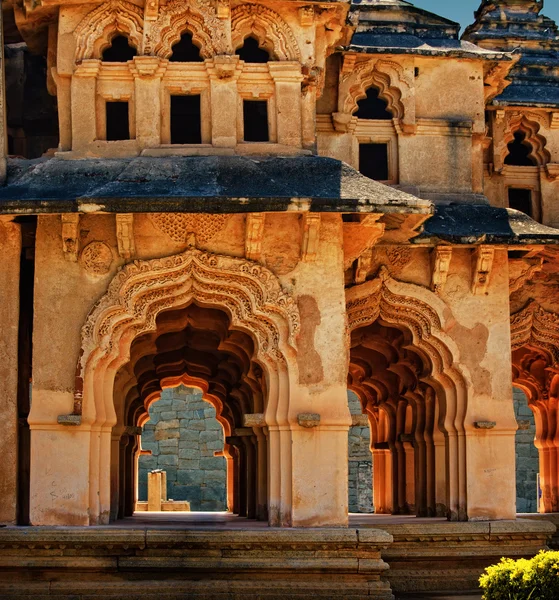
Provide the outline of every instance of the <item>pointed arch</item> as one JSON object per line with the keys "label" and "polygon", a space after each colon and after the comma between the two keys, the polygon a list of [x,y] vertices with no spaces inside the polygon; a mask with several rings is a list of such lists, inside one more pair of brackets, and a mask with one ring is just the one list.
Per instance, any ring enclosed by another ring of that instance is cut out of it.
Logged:
{"label": "pointed arch", "polygon": [[508,128],[504,139],[502,160],[504,164],[509,152],[508,145],[515,141],[515,135],[521,134],[524,138],[523,142],[530,151],[528,155],[537,166],[544,166],[551,161],[551,156],[546,147],[547,142],[546,138],[539,133],[542,124],[532,119],[521,113],[515,113],[510,116],[508,120]]}
{"label": "pointed arch", "polygon": [[301,55],[299,46],[291,28],[278,13],[260,4],[248,3],[237,6],[232,10],[231,17],[232,42],[234,51],[242,45],[245,38],[252,35],[256,37],[263,48],[278,61],[301,61]]}
{"label": "pointed arch", "polygon": [[104,49],[108,47],[114,37],[120,34],[126,35],[140,55],[142,49],[143,27],[143,13],[139,7],[125,0],[111,0],[103,3],[84,17],[75,29],[74,34],[76,42],[75,58],[76,64],[85,59],[100,59]]}
{"label": "pointed arch", "polygon": [[[411,338],[404,347],[410,350],[422,359],[424,365],[428,367],[419,373],[419,382],[432,388],[436,395],[437,421],[444,437],[445,451],[445,463],[446,511],[452,520],[463,520],[467,518],[466,452],[467,369],[463,366],[458,367],[460,353],[455,343],[444,331],[446,305],[433,293],[419,286],[400,282],[392,278],[385,267],[375,279],[349,289],[346,293],[346,302],[349,332],[372,325],[376,322],[407,332]],[[387,392],[381,379],[374,383],[378,394],[387,398]],[[417,400],[413,386],[404,395],[414,404]],[[385,410],[397,410],[386,402]],[[391,369],[389,377],[394,376]],[[398,377],[406,374],[402,372]]]}

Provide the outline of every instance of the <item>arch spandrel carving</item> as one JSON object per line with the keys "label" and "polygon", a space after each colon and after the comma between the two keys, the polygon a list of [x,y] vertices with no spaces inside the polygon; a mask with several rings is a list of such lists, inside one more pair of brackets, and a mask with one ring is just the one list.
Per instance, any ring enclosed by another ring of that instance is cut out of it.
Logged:
{"label": "arch spandrel carving", "polygon": [[238,6],[231,11],[231,32],[233,49],[239,48],[246,37],[253,35],[257,37],[260,43],[272,56],[281,61],[301,61],[301,53],[296,39],[291,28],[278,13],[262,5],[253,3],[246,3]]}
{"label": "arch spandrel carving", "polygon": [[501,154],[500,158],[503,165],[508,153],[508,145],[513,142],[515,133],[522,132],[525,136],[525,141],[531,148],[530,155],[538,166],[544,166],[551,161],[551,156],[546,147],[547,142],[546,138],[539,133],[542,126],[546,128],[547,124],[545,118],[535,113],[530,113],[526,114],[519,112],[507,113],[507,121],[506,130],[503,142],[500,147]]}
{"label": "arch spandrel carving", "polygon": [[379,97],[387,102],[389,110],[400,123],[403,131],[413,131],[416,122],[415,107],[415,96],[413,80],[411,76],[404,67],[393,61],[381,59],[376,61],[370,60],[358,63],[352,70],[342,76],[340,84],[339,109],[341,113],[351,115],[357,110],[357,103],[366,96],[367,89],[374,86],[379,90]]}
{"label": "arch spandrel carving", "polygon": [[75,60],[77,64],[86,59],[99,59],[104,49],[109,46],[112,38],[120,33],[127,35],[131,44],[136,47],[138,54],[142,54],[142,45],[144,21],[143,12],[139,7],[125,0],[110,0],[103,3],[86,15],[77,26],[74,32],[76,43]]}
{"label": "arch spandrel carving", "polygon": [[172,53],[172,46],[180,40],[182,34],[186,31],[192,34],[193,43],[200,47],[200,55],[204,58],[210,58],[216,55],[228,54],[229,50],[224,20],[219,18],[216,10],[210,0],[196,0],[187,3],[183,0],[172,0],[165,5],[161,6],[156,20],[147,22],[144,40],[144,54],[154,55],[163,58],[169,58]]}
{"label": "arch spandrel carving", "polygon": [[559,362],[559,314],[544,310],[536,301],[531,301],[521,310],[511,316],[511,336],[512,350],[514,351],[526,346],[543,350],[548,353],[554,362]]}

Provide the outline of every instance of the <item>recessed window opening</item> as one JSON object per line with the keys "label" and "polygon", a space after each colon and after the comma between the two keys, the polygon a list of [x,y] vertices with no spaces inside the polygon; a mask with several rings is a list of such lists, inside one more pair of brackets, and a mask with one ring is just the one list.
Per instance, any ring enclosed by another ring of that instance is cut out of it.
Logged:
{"label": "recessed window opening", "polygon": [[132,59],[137,53],[135,48],[130,45],[128,39],[124,36],[120,35],[113,38],[110,46],[103,51],[102,58],[102,62],[126,62]]}
{"label": "recessed window opening", "polygon": [[173,95],[171,98],[171,144],[201,144],[201,120],[200,95]]}
{"label": "recessed window opening", "polygon": [[376,143],[363,143],[359,145],[359,171],[365,176],[378,181],[385,181],[389,180],[388,158],[388,145]]}
{"label": "recessed window opening", "polygon": [[373,87],[372,87],[367,90],[367,97],[357,102],[358,110],[354,115],[361,119],[378,120],[393,120],[393,115],[388,109],[388,105],[386,101],[379,97],[379,90]]}
{"label": "recessed window opening", "polygon": [[521,211],[530,216],[532,216],[532,191],[529,189],[525,189],[509,188],[508,193],[508,200],[510,208]]}
{"label": "recessed window opening", "polygon": [[244,62],[251,63],[267,63],[270,59],[269,53],[265,50],[259,47],[259,43],[257,39],[251,36],[246,38],[242,47],[237,49],[236,53]]}
{"label": "recessed window opening", "polygon": [[268,116],[268,108],[266,100],[244,100],[243,105],[244,133],[244,140],[248,142],[269,142]]}
{"label": "recessed window opening", "polygon": [[130,139],[129,118],[129,103],[125,101],[108,101],[106,104],[106,140],[110,141],[125,140]]}
{"label": "recessed window opening", "polygon": [[514,132],[514,140],[508,144],[508,149],[509,153],[505,159],[505,164],[515,166],[536,166],[537,164],[533,156],[531,156],[532,151],[532,147],[526,140],[526,134],[521,131]]}
{"label": "recessed window opening", "polygon": [[184,32],[181,37],[180,41],[173,45],[172,50],[172,54],[168,60],[172,62],[204,62],[200,54],[200,48],[194,44],[192,35],[188,32]]}

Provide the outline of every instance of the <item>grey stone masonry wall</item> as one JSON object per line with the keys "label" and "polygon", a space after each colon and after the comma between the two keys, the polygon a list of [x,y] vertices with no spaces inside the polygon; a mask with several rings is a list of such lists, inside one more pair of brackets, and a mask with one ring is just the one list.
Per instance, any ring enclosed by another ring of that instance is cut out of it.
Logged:
{"label": "grey stone masonry wall", "polygon": [[[349,431],[348,445],[349,461],[349,513],[374,513],[372,488],[373,484],[372,455],[370,448],[370,432],[369,427],[352,426]],[[360,402],[353,392],[348,392],[348,399],[351,415],[362,415]]]}
{"label": "grey stone masonry wall", "polygon": [[516,418],[520,427],[516,434],[516,479],[517,501],[517,513],[532,513],[538,511],[537,500],[537,477],[539,470],[538,452],[534,443],[535,431],[535,424],[534,415],[528,405],[528,401],[525,395],[521,390],[514,388],[513,398]]}
{"label": "grey stone masonry wall", "polygon": [[226,458],[213,456],[215,451],[223,450],[224,442],[222,427],[215,418],[215,409],[202,399],[202,393],[198,390],[181,386],[177,388],[163,390],[160,401],[155,402],[150,408],[150,421],[145,425],[142,435],[142,449],[153,451],[151,456],[144,455],[139,457],[139,501],[147,500],[147,472],[156,469],[166,470],[168,500],[188,500],[193,511],[226,511]]}

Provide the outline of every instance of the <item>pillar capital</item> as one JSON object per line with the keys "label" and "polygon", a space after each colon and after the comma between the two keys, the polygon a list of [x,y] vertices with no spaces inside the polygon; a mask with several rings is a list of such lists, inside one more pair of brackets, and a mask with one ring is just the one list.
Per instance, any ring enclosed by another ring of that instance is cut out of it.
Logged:
{"label": "pillar capital", "polygon": [[94,78],[98,76],[100,68],[101,61],[97,59],[85,59],[79,64],[78,64],[74,72],[74,76],[83,78],[92,77]]}
{"label": "pillar capital", "polygon": [[238,79],[242,71],[242,65],[239,57],[235,55],[220,55],[207,60],[206,61],[206,65],[211,81],[221,81],[229,83]]}

